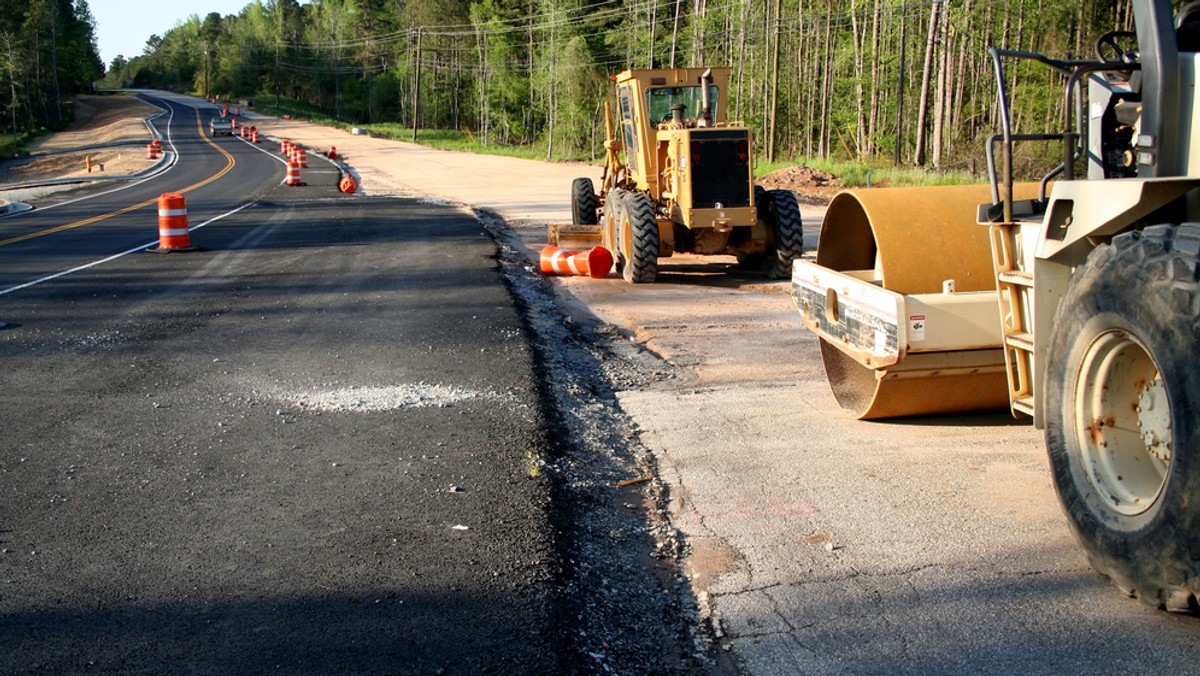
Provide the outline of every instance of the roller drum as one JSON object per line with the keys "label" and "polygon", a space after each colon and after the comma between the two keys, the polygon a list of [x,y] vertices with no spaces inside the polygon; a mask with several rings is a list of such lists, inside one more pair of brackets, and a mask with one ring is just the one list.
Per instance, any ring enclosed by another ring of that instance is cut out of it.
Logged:
{"label": "roller drum", "polygon": [[[881,287],[904,295],[940,293],[946,280],[953,280],[956,292],[994,291],[996,286],[987,227],[976,223],[977,206],[991,201],[990,188],[984,185],[852,190],[840,193],[832,200],[823,221],[817,254],[817,264],[841,272],[871,270]],[[868,368],[822,338],[821,347],[827,378],[840,405],[857,419],[871,419],[999,409],[1008,407],[1008,392],[999,324],[994,349],[908,354],[901,364],[880,369]],[[1037,186],[1021,186],[1017,198],[1033,197]]]}

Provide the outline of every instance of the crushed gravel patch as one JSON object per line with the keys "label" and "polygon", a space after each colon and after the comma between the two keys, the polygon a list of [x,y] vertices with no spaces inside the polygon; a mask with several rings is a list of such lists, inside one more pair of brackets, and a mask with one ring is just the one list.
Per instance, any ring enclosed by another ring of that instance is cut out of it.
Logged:
{"label": "crushed gravel patch", "polygon": [[696,600],[679,564],[687,548],[669,517],[667,484],[660,480],[653,455],[641,442],[636,424],[620,408],[615,391],[683,377],[677,369],[601,322],[589,323],[572,320],[560,309],[552,283],[536,271],[516,233],[497,215],[476,209],[476,215],[499,244],[501,269],[522,311],[543,371],[544,400],[549,401],[557,430],[552,457],[543,458],[543,470],[554,486],[557,522],[564,551],[567,622],[565,638],[583,661],[582,673],[718,673],[717,645],[700,621]]}

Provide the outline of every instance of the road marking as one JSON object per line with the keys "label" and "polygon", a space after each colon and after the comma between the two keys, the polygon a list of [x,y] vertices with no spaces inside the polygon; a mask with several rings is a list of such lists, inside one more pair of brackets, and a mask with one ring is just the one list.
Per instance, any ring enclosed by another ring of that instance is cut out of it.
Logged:
{"label": "road marking", "polygon": [[[0,247],[48,235],[89,225],[157,203],[158,197],[132,205],[104,214],[62,225],[6,239],[0,241]],[[203,130],[199,109],[195,108],[197,129],[202,139],[225,156],[227,163],[225,167],[217,173],[203,180],[185,188],[173,192],[184,194],[209,184],[219,179],[228,173],[235,166],[236,162],[232,155],[212,141]]]}
{"label": "road marking", "polygon": [[[70,269],[12,287],[0,291],[0,296],[37,285],[97,266],[123,257],[133,253],[144,251],[158,243],[157,239],[123,252]],[[237,213],[256,203],[250,202],[230,211],[214,217],[198,225],[188,228],[188,232],[200,229],[212,223]]]}

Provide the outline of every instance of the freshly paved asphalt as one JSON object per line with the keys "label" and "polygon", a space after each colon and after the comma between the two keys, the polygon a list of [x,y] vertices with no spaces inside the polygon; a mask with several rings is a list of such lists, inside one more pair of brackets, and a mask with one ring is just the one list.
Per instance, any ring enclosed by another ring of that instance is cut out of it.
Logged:
{"label": "freshly paved asphalt", "polygon": [[[281,187],[282,163],[234,138],[215,141],[234,161],[227,173],[200,186],[231,163],[199,135],[194,111],[173,104],[172,135],[181,162],[157,179],[113,193],[0,221],[0,431],[0,673],[81,671],[535,673],[569,670],[556,588],[561,552],[548,509],[550,487],[537,468],[550,442],[526,328],[497,269],[495,244],[473,218],[446,206],[338,194],[335,176],[313,173],[306,188]],[[191,224],[227,214],[191,235],[200,252],[161,254],[131,251],[157,237],[155,205],[144,205],[87,225],[79,222],[187,188]],[[30,286],[24,285],[128,250],[132,253]]]}

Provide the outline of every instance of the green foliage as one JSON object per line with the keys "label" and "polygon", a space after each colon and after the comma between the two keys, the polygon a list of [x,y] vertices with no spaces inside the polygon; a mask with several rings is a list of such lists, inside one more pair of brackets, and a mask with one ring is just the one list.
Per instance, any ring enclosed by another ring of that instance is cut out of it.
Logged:
{"label": "green foliage", "polygon": [[933,171],[907,166],[898,167],[882,161],[851,161],[814,158],[802,161],[805,165],[837,177],[845,187],[891,187],[977,184],[986,181],[985,176],[956,171]]}
{"label": "green foliage", "polygon": [[0,12],[0,96],[5,103],[0,122],[12,139],[41,128],[61,128],[69,121],[70,109],[63,103],[76,93],[90,89],[104,72],[95,44],[93,17],[85,0],[28,0],[19,7],[14,4],[9,11]]}
{"label": "green foliage", "polygon": [[[776,2],[685,0],[406,0],[256,0],[237,15],[194,17],[147,42],[145,54],[114,60],[107,84],[145,86],[305,103],[317,114],[342,124],[452,130],[480,148],[536,149],[546,159],[593,159],[603,155],[603,102],[612,96],[609,76],[629,67],[733,66],[735,77],[728,95],[731,115],[755,128],[758,152],[781,158],[805,156],[835,161],[882,161],[872,172],[873,182],[897,156],[903,166],[917,162],[937,171],[935,181],[953,171],[981,172],[984,138],[998,130],[997,90],[986,51],[989,46],[1040,52],[1059,58],[1090,57],[1094,37],[1111,29],[1131,27],[1130,0],[1100,0],[1090,3],[1043,0],[912,2],[908,0],[780,0]],[[1063,77],[1038,64],[1012,63],[1007,71],[1011,110],[1017,133],[1059,130]],[[1047,153],[1022,149],[1021,170],[1036,176]]]}

